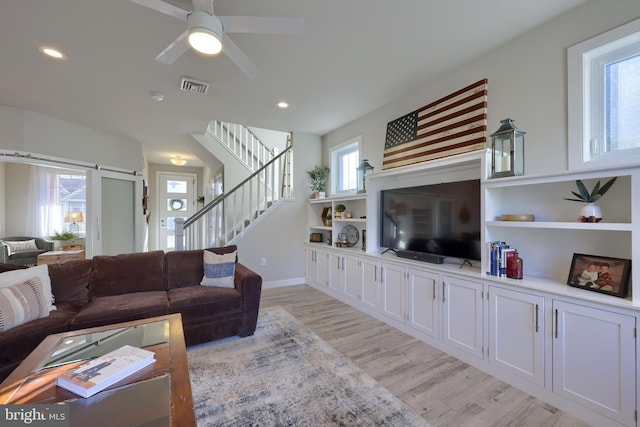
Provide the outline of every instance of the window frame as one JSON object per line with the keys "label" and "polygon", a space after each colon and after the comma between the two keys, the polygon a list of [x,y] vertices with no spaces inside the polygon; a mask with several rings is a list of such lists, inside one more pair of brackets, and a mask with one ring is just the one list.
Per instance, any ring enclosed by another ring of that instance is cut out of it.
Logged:
{"label": "window frame", "polygon": [[[331,148],[330,151],[330,171],[331,193],[333,195],[348,194],[353,194],[357,192],[357,182],[355,188],[343,189],[339,188],[340,182],[339,175],[340,168],[338,167],[340,158],[348,153],[357,152],[357,159],[356,163],[359,164],[361,158],[362,146],[362,136],[359,135]],[[354,169],[354,174],[356,174],[356,181],[357,179],[357,174]],[[354,146],[356,148],[349,149]]]}
{"label": "window frame", "polygon": [[605,119],[605,112],[597,94],[605,94],[604,80],[597,78],[600,72],[611,59],[627,56],[629,48],[640,54],[634,47],[640,47],[640,18],[629,23],[567,48],[568,141],[568,170],[614,166],[640,162],[640,147],[614,151],[593,155],[598,149],[592,137],[594,127],[597,133],[604,135]]}

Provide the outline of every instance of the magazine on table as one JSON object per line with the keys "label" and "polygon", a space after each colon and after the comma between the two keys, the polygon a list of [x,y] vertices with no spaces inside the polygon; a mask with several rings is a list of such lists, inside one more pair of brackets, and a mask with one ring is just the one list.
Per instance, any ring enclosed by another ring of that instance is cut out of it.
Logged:
{"label": "magazine on table", "polygon": [[64,372],[55,379],[57,385],[81,396],[86,398],[110,386],[124,378],[149,365],[155,361],[154,352],[142,349],[130,345],[126,345],[100,357],[93,359]]}

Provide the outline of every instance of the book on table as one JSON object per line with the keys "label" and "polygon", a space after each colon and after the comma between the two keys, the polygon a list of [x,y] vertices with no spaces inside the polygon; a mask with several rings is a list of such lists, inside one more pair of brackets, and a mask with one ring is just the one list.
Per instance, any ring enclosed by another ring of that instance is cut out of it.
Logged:
{"label": "book on table", "polygon": [[129,345],[125,345],[111,352],[67,370],[56,378],[56,384],[61,387],[86,398],[114,384],[124,378],[149,365],[155,361],[154,352],[142,349]]}

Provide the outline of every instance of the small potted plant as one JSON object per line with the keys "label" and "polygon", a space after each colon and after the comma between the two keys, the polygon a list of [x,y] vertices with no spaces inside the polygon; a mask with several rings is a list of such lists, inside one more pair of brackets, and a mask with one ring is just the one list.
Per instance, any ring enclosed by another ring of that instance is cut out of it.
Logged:
{"label": "small potted plant", "polygon": [[62,232],[54,231],[54,234],[48,237],[56,243],[59,248],[60,246],[63,250],[69,247],[71,241],[76,239],[78,236],[77,234],[70,231],[66,231]]}
{"label": "small potted plant", "polygon": [[315,193],[313,198],[322,198],[326,197],[325,190],[329,175],[329,167],[316,165],[311,171],[307,171],[310,177],[310,186],[311,190]]}
{"label": "small potted plant", "polygon": [[589,191],[581,180],[575,180],[579,192],[571,191],[575,198],[564,198],[564,200],[582,202],[587,204],[582,208],[579,219],[579,222],[600,222],[602,219],[602,215],[600,207],[595,202],[601,198],[612,186],[618,177],[614,177],[601,186],[600,181],[599,180],[591,191]]}
{"label": "small potted plant", "polygon": [[346,210],[346,206],[342,204],[339,204],[335,206],[335,218],[342,218],[342,213]]}

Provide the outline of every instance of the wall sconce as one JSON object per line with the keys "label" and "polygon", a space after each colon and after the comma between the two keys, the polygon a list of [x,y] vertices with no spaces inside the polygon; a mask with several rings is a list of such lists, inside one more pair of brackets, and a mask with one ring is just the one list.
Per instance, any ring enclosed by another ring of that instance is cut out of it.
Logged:
{"label": "wall sconce", "polygon": [[367,159],[363,159],[360,164],[357,168],[357,193],[366,193],[366,188],[365,184],[366,174],[371,172],[374,168],[369,164]]}
{"label": "wall sconce", "polygon": [[71,223],[69,226],[69,231],[76,233],[80,232],[79,231],[79,227],[78,222],[84,222],[83,213],[81,212],[66,212],[64,218],[64,222],[67,223]]}
{"label": "wall sconce", "polygon": [[512,119],[508,118],[501,121],[501,126],[496,132],[490,135],[491,139],[492,158],[491,159],[491,178],[514,176],[524,174],[524,136],[526,132],[522,131],[515,126]]}
{"label": "wall sconce", "polygon": [[174,157],[176,158],[171,158],[170,161],[173,165],[180,166],[182,166],[186,164],[187,162],[188,161],[184,159],[179,156]]}

